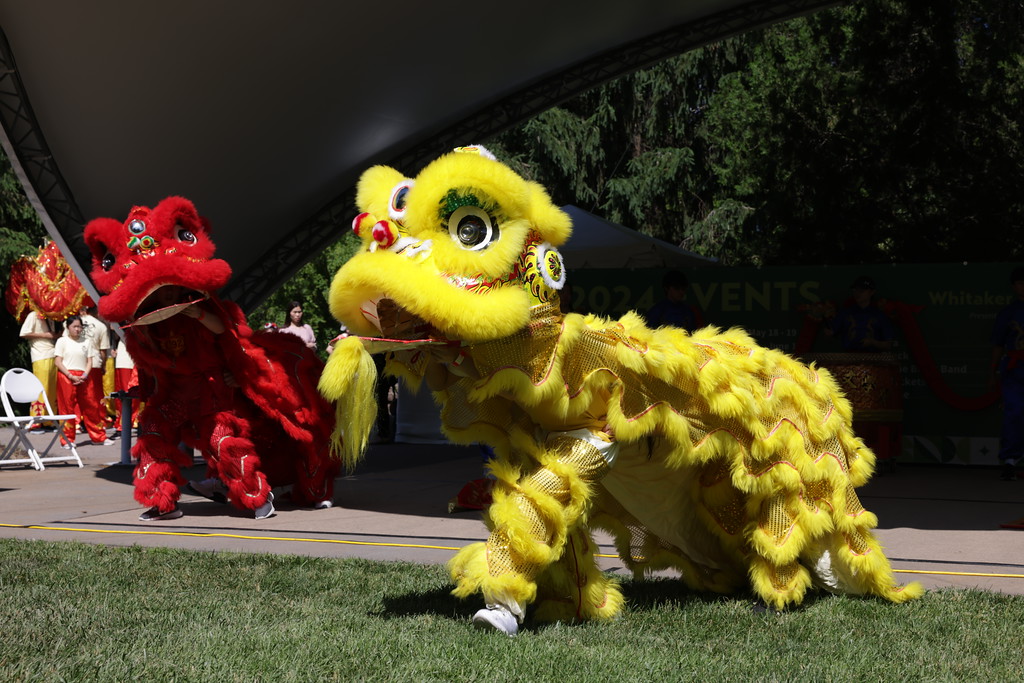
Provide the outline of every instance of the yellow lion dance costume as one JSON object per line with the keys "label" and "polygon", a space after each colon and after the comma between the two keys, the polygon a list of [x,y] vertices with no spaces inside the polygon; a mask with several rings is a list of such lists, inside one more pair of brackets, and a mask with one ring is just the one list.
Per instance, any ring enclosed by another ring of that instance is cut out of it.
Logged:
{"label": "yellow lion dance costume", "polygon": [[750,580],[755,593],[775,608],[799,603],[813,584],[835,592],[876,595],[898,603],[922,595],[920,584],[897,587],[889,563],[871,532],[878,519],[862,507],[853,489],[869,479],[875,456],[852,432],[850,406],[827,371],[805,366],[778,351],[760,347],[743,331],[648,329],[633,312],[616,321],[560,312],[557,293],[566,279],[558,247],[570,236],[571,222],[538,184],[524,180],[482,148],[470,146],[436,159],[413,180],[383,165],[365,171],[357,189],[360,214],[352,225],[366,247],[339,270],[330,289],[331,312],[354,333],[332,354],[320,384],[323,395],[337,402],[336,444],[351,465],[363,454],[374,415],[372,352],[388,350],[388,371],[416,387],[425,380],[441,407],[442,428],[453,442],[491,444],[497,455],[490,468],[497,481],[485,521],[491,530],[488,541],[464,547],[449,563],[458,597],[481,592],[488,607],[473,617],[478,624],[514,634],[530,602],[540,620],[609,619],[620,611],[623,599],[615,581],[597,568],[590,528],[604,528],[614,535],[620,556],[636,575],[674,567],[691,589],[731,592]]}

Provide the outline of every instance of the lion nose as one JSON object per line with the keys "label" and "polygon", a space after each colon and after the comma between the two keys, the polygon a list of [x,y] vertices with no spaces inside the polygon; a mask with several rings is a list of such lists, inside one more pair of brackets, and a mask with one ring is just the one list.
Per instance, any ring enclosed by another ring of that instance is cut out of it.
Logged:
{"label": "lion nose", "polygon": [[382,248],[388,248],[396,242],[398,236],[397,231],[393,225],[386,221],[380,221],[372,227],[372,239]]}
{"label": "lion nose", "polygon": [[369,213],[363,212],[358,215],[353,219],[352,226],[352,230],[357,237],[361,235],[362,224],[371,217]]}

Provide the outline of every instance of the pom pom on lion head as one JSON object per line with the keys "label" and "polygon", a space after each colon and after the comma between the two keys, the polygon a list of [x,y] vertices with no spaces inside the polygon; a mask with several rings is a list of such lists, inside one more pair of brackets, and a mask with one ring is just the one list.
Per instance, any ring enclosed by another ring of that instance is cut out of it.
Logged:
{"label": "pom pom on lion head", "polygon": [[102,318],[126,325],[157,321],[193,301],[208,297],[228,282],[232,271],[225,261],[212,258],[216,248],[209,237],[209,222],[199,215],[191,201],[180,197],[168,197],[152,208],[135,206],[124,221],[98,217],[85,226],[85,240],[93,256],[92,279],[103,296],[97,304]]}
{"label": "pom pom on lion head", "polygon": [[361,212],[352,225],[365,246],[339,270],[332,284],[329,297],[332,314],[358,335],[394,338],[432,337],[475,342],[506,337],[527,324],[532,306],[555,302],[566,277],[558,248],[571,234],[571,221],[567,214],[553,204],[544,188],[519,176],[482,147],[464,147],[438,158],[410,180],[391,167],[377,166],[365,171],[359,182],[356,201]]}

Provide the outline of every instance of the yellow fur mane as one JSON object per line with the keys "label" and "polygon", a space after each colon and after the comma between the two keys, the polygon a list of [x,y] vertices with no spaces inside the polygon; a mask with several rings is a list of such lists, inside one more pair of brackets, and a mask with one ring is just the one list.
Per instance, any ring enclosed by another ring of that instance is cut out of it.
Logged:
{"label": "yellow fur mane", "polygon": [[[706,328],[693,334],[668,327],[650,330],[635,313],[616,320],[559,313],[557,295],[565,274],[556,249],[570,236],[570,222],[543,190],[485,154],[451,153],[431,163],[413,179],[381,166],[369,170],[359,185],[360,208],[388,227],[338,272],[329,293],[332,313],[359,334],[385,337],[408,332],[373,316],[375,302],[386,300],[421,324],[419,334],[455,342],[444,346],[419,346],[389,354],[388,371],[416,385],[425,380],[442,406],[442,428],[454,442],[490,444],[496,452],[494,502],[485,520],[495,529],[487,544],[468,545],[450,564],[458,596],[478,592],[507,604],[538,603],[537,616],[556,619],[612,618],[622,606],[622,595],[594,565],[590,526],[601,526],[613,533],[624,562],[639,575],[673,566],[694,589],[731,591],[748,581],[758,595],[776,607],[799,603],[812,584],[840,592],[877,595],[897,603],[922,594],[919,584],[897,587],[885,556],[871,533],[877,518],[861,506],[854,490],[870,478],[875,456],[853,433],[851,408],[828,373],[761,346],[742,330]],[[365,373],[355,346],[329,363],[322,387],[341,404],[357,403],[341,431],[347,460],[360,448],[372,417],[347,379]],[[616,445],[614,465],[588,452],[587,435]],[[411,187],[400,208],[382,197],[402,181]]]}

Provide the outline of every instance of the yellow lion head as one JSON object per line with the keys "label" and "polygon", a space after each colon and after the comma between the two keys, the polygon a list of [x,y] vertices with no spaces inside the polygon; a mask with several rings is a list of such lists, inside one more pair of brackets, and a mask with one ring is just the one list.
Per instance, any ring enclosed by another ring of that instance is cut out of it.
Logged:
{"label": "yellow lion head", "polygon": [[473,342],[506,337],[526,325],[532,306],[556,301],[566,276],[558,249],[570,236],[571,220],[554,204],[541,186],[521,177],[482,147],[462,147],[430,163],[412,180],[390,167],[378,166],[365,171],[359,182],[356,201],[361,213],[352,224],[365,246],[335,275],[329,297],[332,314],[358,335],[403,338],[426,336]]}

